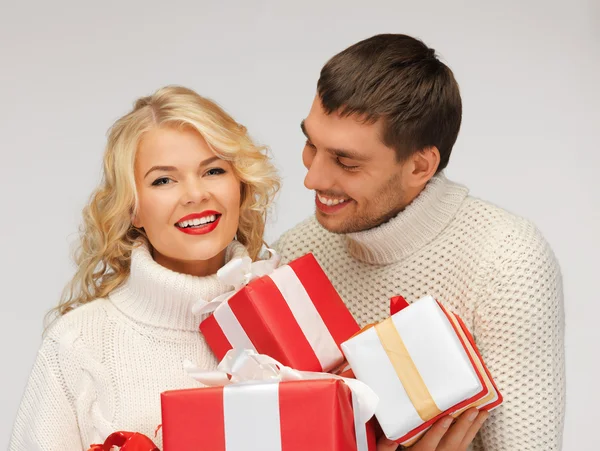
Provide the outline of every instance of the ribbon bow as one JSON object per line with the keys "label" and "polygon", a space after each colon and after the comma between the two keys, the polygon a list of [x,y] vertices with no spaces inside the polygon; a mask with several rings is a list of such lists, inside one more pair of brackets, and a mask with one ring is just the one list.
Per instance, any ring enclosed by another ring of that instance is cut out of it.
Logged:
{"label": "ribbon bow", "polygon": [[110,451],[114,447],[120,447],[122,451],[159,451],[158,447],[147,437],[139,433],[119,431],[110,435],[103,444],[95,444],[90,447],[88,451]]}
{"label": "ribbon bow", "polygon": [[268,260],[261,260],[253,262],[249,256],[235,258],[218,270],[217,276],[225,285],[234,287],[234,289],[218,296],[209,302],[203,299],[196,302],[192,309],[194,314],[206,314],[215,311],[221,304],[225,302],[241,289],[253,280],[273,272],[280,264],[281,258],[277,252],[272,249],[266,249],[270,252],[271,256]]}
{"label": "ribbon bow", "polygon": [[184,368],[192,378],[208,386],[222,386],[244,382],[266,383],[276,381],[335,379],[344,381],[351,391],[357,402],[358,410],[356,418],[364,424],[374,415],[379,399],[375,392],[366,384],[356,379],[350,379],[328,373],[301,371],[293,369],[284,365],[267,355],[259,354],[252,350],[235,348],[229,351],[219,364],[216,371],[204,371],[189,361],[184,362]]}

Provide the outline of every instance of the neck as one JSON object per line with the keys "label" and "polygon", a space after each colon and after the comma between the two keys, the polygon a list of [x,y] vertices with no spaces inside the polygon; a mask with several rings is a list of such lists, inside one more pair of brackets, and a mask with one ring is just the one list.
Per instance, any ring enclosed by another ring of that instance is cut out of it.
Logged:
{"label": "neck", "polygon": [[[116,308],[136,322],[157,327],[197,332],[201,317],[192,313],[192,307],[199,299],[210,300],[233,288],[228,286],[214,274],[220,268],[209,269],[213,274],[200,277],[163,266],[152,255],[147,243],[142,242],[132,250],[129,278],[121,286],[110,293],[109,297]],[[247,251],[241,243],[234,241],[228,247],[224,257],[227,262],[233,258],[248,256]]]}
{"label": "neck", "polygon": [[420,186],[412,188],[408,188],[404,190],[404,201],[402,207],[398,212],[399,213],[401,212],[413,202],[423,191],[426,187],[428,182]]}
{"label": "neck", "polygon": [[226,249],[222,250],[220,253],[208,260],[202,260],[190,261],[175,259],[164,255],[153,249],[152,252],[152,256],[158,264],[170,270],[181,274],[185,274],[199,277],[203,277],[215,274],[224,264],[225,262]]}

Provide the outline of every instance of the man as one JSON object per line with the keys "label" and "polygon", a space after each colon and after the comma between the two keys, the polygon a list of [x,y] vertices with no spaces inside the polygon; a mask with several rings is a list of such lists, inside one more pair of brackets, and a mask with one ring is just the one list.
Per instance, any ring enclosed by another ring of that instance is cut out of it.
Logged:
{"label": "man", "polygon": [[[307,140],[302,154],[307,173],[304,186],[315,191],[316,214],[283,235],[275,245],[286,262],[312,251],[357,320],[364,326],[388,317],[389,297],[402,294],[410,303],[429,293],[459,314],[472,331],[484,359],[506,400],[482,425],[486,414],[467,418],[468,411],[451,427],[438,422],[413,449],[421,451],[453,451],[466,449],[473,439],[472,449],[491,451],[557,450],[561,448],[565,395],[564,372],[564,319],[561,274],[553,252],[534,225],[491,204],[469,196],[466,188],[447,179],[443,174],[460,128],[462,109],[459,88],[450,69],[436,58],[435,53],[420,41],[405,35],[378,35],[358,43],[334,56],[322,69],[313,106],[301,126]],[[396,449],[396,445],[382,438],[378,449]]]}

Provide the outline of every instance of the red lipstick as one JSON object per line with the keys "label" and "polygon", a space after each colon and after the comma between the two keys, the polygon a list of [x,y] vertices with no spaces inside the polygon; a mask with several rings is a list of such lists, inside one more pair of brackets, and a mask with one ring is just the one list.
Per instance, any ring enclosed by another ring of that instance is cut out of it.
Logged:
{"label": "red lipstick", "polygon": [[[211,210],[207,210],[200,213],[195,213],[187,215],[179,219],[175,225],[178,230],[184,233],[192,235],[203,235],[211,232],[216,229],[219,223],[221,217],[221,213]],[[181,227],[179,224],[186,221],[190,221],[197,219],[205,218],[211,216],[215,216],[215,221],[207,223],[198,225],[194,225],[185,227]]]}

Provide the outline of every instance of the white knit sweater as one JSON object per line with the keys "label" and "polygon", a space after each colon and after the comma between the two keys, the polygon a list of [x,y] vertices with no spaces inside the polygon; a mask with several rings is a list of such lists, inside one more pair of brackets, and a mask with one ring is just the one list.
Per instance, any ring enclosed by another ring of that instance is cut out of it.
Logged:
{"label": "white knit sweater", "polygon": [[[118,430],[136,431],[146,434],[162,449],[161,433],[154,439],[155,428],[161,423],[160,393],[166,390],[197,387],[201,385],[190,378],[183,369],[183,360],[188,359],[207,369],[215,369],[217,362],[198,330],[201,318],[191,314],[191,306],[200,298],[211,299],[227,290],[216,276],[196,277],[173,272],[157,264],[146,247],[142,246],[133,251],[130,276],[124,284],[104,299],[99,299],[75,309],[59,319],[48,332],[38,353],[16,420],[9,448],[13,451],[51,450],[62,451],[87,450],[92,443],[101,443],[111,433]],[[248,254],[243,246],[235,241],[227,249],[227,259]]]}
{"label": "white knit sweater", "polygon": [[562,285],[559,267],[551,250],[539,232],[531,223],[490,204],[468,196],[468,190],[439,174],[432,179],[421,194],[402,212],[389,222],[368,231],[344,235],[329,233],[312,217],[283,235],[274,246],[282,255],[285,263],[308,252],[313,252],[350,310],[362,326],[383,319],[389,315],[389,297],[402,294],[410,303],[429,293],[459,314],[470,328],[484,359],[505,399],[505,403],[490,415],[471,449],[490,451],[552,451],[561,449],[565,399],[564,354],[564,319]]}

